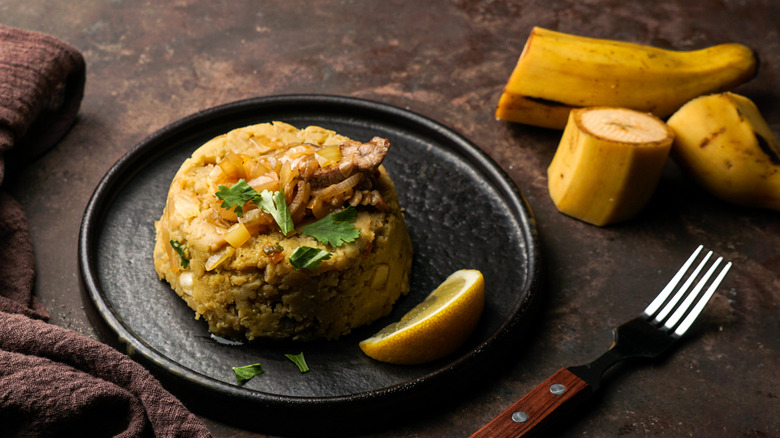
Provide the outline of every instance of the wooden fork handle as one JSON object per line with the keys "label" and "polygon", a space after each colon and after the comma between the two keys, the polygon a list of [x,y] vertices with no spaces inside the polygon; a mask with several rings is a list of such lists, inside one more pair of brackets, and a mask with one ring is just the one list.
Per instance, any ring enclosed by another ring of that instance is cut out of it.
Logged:
{"label": "wooden fork handle", "polygon": [[526,395],[473,434],[470,438],[488,438],[531,437],[550,424],[563,413],[581,401],[593,392],[591,386],[564,367],[537,386]]}

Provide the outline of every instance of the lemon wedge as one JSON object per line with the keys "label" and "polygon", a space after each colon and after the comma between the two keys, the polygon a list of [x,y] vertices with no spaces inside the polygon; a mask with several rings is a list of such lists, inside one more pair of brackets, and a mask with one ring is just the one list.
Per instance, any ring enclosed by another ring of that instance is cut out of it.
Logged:
{"label": "lemon wedge", "polygon": [[400,321],[389,324],[373,336],[360,342],[359,346],[366,355],[376,360],[396,364],[418,364],[432,361],[452,353],[463,343],[475,328],[484,308],[484,278],[479,270],[463,269],[453,273],[444,281],[423,301],[402,317]]}

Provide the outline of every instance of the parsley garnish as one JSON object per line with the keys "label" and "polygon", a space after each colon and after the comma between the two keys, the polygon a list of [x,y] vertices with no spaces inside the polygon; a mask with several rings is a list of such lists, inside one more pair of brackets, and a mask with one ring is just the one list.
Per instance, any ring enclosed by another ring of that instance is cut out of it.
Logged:
{"label": "parsley garnish", "polygon": [[294,229],[294,225],[286,200],[282,191],[271,192],[265,189],[260,196],[259,202],[259,206],[273,217],[279,226],[283,234],[287,235],[289,233]]}
{"label": "parsley garnish", "polygon": [[315,270],[323,260],[331,259],[332,254],[321,249],[305,246],[299,246],[289,257],[289,262],[296,270],[304,269]]}
{"label": "parsley garnish", "polygon": [[180,242],[174,240],[170,240],[170,244],[180,257],[181,261],[181,267],[185,269],[189,267],[189,261],[186,256],[185,252],[185,248],[182,246]]}
{"label": "parsley garnish", "polygon": [[222,201],[221,207],[229,210],[235,206],[235,214],[239,217],[243,217],[243,208],[244,204],[250,201],[256,203],[260,199],[261,195],[249,185],[244,179],[240,179],[238,182],[229,188],[223,185],[218,186],[218,190],[215,195]]}
{"label": "parsley garnish", "polygon": [[301,231],[306,234],[313,237],[321,243],[336,247],[340,246],[345,243],[351,242],[359,237],[360,232],[353,224],[357,217],[357,212],[353,207],[349,207],[339,212],[333,213],[311,224],[302,227]]}
{"label": "parsley garnish", "polygon": [[296,355],[290,354],[285,354],[285,358],[286,357],[296,364],[302,374],[310,370],[305,360],[302,352]]}
{"label": "parsley garnish", "polygon": [[231,367],[234,371],[237,383],[243,383],[264,372],[264,371],[259,363],[238,367]]}

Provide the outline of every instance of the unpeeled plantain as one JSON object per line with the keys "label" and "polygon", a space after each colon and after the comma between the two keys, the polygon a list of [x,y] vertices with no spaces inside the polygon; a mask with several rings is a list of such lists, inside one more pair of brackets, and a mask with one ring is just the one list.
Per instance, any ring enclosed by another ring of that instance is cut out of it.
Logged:
{"label": "unpeeled plantain", "polygon": [[644,208],[655,190],[669,153],[674,135],[669,127],[653,115],[623,108],[601,107],[576,109],[571,111],[558,148],[548,169],[548,186],[550,195],[558,210],[565,214],[595,225],[601,226],[627,220]]}
{"label": "unpeeled plantain", "polygon": [[672,51],[639,44],[577,36],[534,27],[500,99],[496,113],[498,119],[563,130],[570,110],[577,107],[608,106],[623,107],[652,113],[661,118],[667,117],[689,100],[701,95],[729,89],[752,78],[757,71],[757,59],[751,48],[735,43],[723,44],[693,51]]}
{"label": "unpeeled plantain", "polygon": [[740,205],[780,210],[780,143],[768,126],[757,107],[750,99],[734,93],[727,92],[695,98],[679,109],[667,122],[676,135],[671,154],[676,163],[694,180],[710,193],[724,200]]}

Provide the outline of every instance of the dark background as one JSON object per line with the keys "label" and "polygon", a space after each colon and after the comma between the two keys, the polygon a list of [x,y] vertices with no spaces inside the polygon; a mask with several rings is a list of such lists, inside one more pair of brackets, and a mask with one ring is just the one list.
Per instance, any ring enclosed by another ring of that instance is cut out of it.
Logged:
{"label": "dark background", "polygon": [[[586,36],[624,40],[686,51],[724,42],[739,42],[754,48],[762,61],[757,77],[734,91],[754,99],[775,134],[780,134],[780,3],[771,0],[634,2],[616,1],[464,1],[442,2],[380,1],[246,1],[182,0],[165,2],[109,0],[3,0],[0,4],[1,24],[45,32],[76,46],[87,60],[87,86],[78,123],[59,145],[24,168],[10,171],[4,188],[23,204],[31,224],[37,262],[36,294],[51,315],[51,322],[113,344],[90,318],[80,285],[76,256],[79,225],[91,193],[109,167],[141,140],[168,124],[200,110],[249,97],[295,93],[321,93],[359,97],[395,105],[430,117],[465,135],[492,157],[523,191],[536,215],[547,282],[538,321],[516,342],[517,349],[474,389],[414,420],[398,419],[395,429],[372,431],[373,436],[466,436],[559,368],[590,361],[611,345],[611,327],[639,312],[699,242],[735,262],[734,268],[690,338],[665,360],[626,367],[615,373],[594,403],[564,421],[559,436],[651,436],[768,437],[780,435],[780,360],[780,291],[780,220],[777,212],[740,208],[717,200],[690,183],[671,161],[649,206],[634,221],[600,229],[558,214],[547,193],[546,171],[561,133],[494,120],[497,101],[533,25]],[[215,436],[263,436],[205,418]]]}

